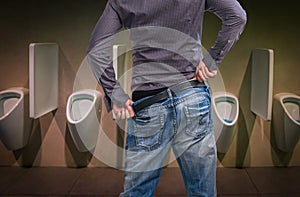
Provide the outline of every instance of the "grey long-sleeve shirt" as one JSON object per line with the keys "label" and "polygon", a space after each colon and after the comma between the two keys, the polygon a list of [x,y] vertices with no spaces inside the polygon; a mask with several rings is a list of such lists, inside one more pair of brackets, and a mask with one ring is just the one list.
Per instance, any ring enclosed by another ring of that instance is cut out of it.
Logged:
{"label": "grey long-sleeve shirt", "polygon": [[[112,64],[112,59],[110,53],[114,37],[123,27],[130,32],[130,38],[132,42],[133,60],[132,83],[132,90],[153,90],[169,86],[184,80],[192,78],[195,74],[196,67],[202,59],[210,70],[216,70],[226,55],[239,38],[243,30],[246,23],[246,14],[240,4],[235,0],[108,0],[105,10],[96,25],[91,38],[88,48],[88,59],[94,74],[104,90],[106,107],[110,112],[112,101],[121,107],[130,98],[124,91],[115,79],[115,73]],[[207,54],[203,49],[201,43],[203,18],[205,11],[212,12],[222,20],[222,27],[218,34],[215,44],[209,49]]]}

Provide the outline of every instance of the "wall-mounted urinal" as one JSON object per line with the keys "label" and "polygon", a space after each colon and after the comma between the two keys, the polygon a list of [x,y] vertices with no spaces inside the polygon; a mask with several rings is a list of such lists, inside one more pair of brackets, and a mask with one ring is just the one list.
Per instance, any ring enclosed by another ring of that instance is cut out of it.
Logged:
{"label": "wall-mounted urinal", "polygon": [[299,139],[300,135],[300,118],[299,114],[300,104],[300,97],[294,94],[288,93],[279,93],[274,96],[273,104],[272,125],[272,130],[274,134],[277,146],[281,150],[285,152],[289,152],[294,149]]}
{"label": "wall-mounted urinal", "polygon": [[227,92],[217,92],[212,94],[212,114],[214,123],[216,143],[218,152],[222,153],[226,153],[230,146],[232,142],[235,132],[235,127],[238,119],[239,111],[239,104],[238,99],[234,95]]}
{"label": "wall-mounted urinal", "polygon": [[101,111],[101,93],[95,90],[86,89],[84,90],[77,91],[70,95],[67,102],[66,114],[69,128],[72,138],[77,148],[81,152],[85,152],[93,150],[95,147],[97,142],[100,125]]}
{"label": "wall-mounted urinal", "polygon": [[27,145],[31,132],[33,119],[29,118],[29,90],[21,87],[11,88],[0,92],[0,139],[8,150],[17,150]]}

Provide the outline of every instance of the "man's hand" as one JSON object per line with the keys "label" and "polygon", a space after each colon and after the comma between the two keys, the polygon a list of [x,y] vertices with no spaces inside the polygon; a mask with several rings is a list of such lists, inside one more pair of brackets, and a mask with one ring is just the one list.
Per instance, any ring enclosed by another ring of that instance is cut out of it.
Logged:
{"label": "man's hand", "polygon": [[135,114],[132,107],[131,106],[133,102],[132,100],[128,100],[123,107],[120,107],[115,104],[113,104],[113,111],[116,117],[116,119],[128,119],[134,116]]}
{"label": "man's hand", "polygon": [[209,71],[207,67],[202,60],[197,67],[196,70],[196,74],[195,78],[196,77],[198,81],[203,82],[207,80],[208,78],[212,78],[216,76],[217,74],[217,70]]}

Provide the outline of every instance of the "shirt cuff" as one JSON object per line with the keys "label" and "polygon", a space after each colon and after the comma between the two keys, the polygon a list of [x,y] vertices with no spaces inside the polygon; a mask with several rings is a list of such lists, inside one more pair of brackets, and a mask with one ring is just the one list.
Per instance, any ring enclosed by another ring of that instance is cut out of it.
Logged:
{"label": "shirt cuff", "polygon": [[218,63],[217,65],[217,61],[211,57],[213,56],[210,55],[210,53],[206,52],[204,55],[202,60],[207,67],[209,71],[210,69],[210,71],[217,70],[219,65]]}
{"label": "shirt cuff", "polygon": [[105,95],[104,99],[104,103],[108,112],[112,111],[113,107],[113,104],[115,104],[119,106],[119,107],[123,107],[125,104],[130,98],[124,91],[121,87],[119,87],[113,91],[112,96],[110,97],[106,95]]}

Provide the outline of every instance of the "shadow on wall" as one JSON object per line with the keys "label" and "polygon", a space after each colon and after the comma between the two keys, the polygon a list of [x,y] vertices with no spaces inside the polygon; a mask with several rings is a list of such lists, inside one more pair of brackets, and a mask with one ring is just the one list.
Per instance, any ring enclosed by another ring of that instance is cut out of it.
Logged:
{"label": "shadow on wall", "polygon": [[16,160],[19,165],[25,167],[31,167],[34,165],[38,165],[40,162],[41,154],[40,156],[40,151],[43,140],[47,133],[50,127],[50,125],[55,115],[56,111],[51,112],[53,113],[49,113],[43,116],[39,119],[34,120],[34,124],[33,125],[31,135],[28,144],[24,148],[17,150],[13,152]]}
{"label": "shadow on wall", "polygon": [[89,152],[79,152],[76,147],[69,130],[66,118],[66,105],[68,98],[73,92],[73,86],[76,76],[76,68],[73,68],[69,62],[62,49],[60,49],[60,65],[59,78],[61,83],[59,87],[59,114],[55,118],[58,125],[60,131],[64,137],[65,145],[64,151],[64,155],[67,167],[87,167],[93,157],[93,155]]}
{"label": "shadow on wall", "polygon": [[236,161],[236,166],[238,167],[242,167],[244,166],[250,139],[253,130],[254,122],[255,124],[256,115],[251,112],[251,79],[252,54],[251,54],[248,62],[247,67],[241,86],[239,94],[240,104],[240,111],[238,123],[238,127],[239,129],[237,135],[237,140]]}
{"label": "shadow on wall", "polygon": [[40,149],[42,142],[41,130],[40,126],[40,122],[35,120],[33,126],[30,138],[28,144],[28,145],[21,149],[12,152],[19,165],[25,167],[32,167],[33,164],[36,159],[38,152]]}
{"label": "shadow on wall", "polygon": [[[82,152],[78,151],[74,142],[71,136],[71,134],[66,122],[66,126],[65,137],[66,147],[65,149],[67,166],[69,167],[73,166],[73,167],[87,167],[93,157],[93,155],[92,153],[88,151],[86,152]],[[73,160],[74,160],[75,164],[75,166],[74,165],[68,158],[69,157],[67,154],[67,149],[69,150]]]}
{"label": "shadow on wall", "polygon": [[[250,107],[251,99],[250,101],[251,95],[251,91],[249,91],[251,88],[251,73],[252,55],[250,55],[250,56],[247,67],[241,86],[238,98],[239,98],[239,104],[240,102],[239,109],[239,115],[237,124],[238,124],[237,128],[236,145],[236,162],[235,166],[238,167],[244,167],[248,149],[250,139],[255,121],[256,116],[251,112]],[[226,153],[218,153],[218,158],[221,164],[226,154]],[[223,163],[223,165],[227,165],[225,164]]]}
{"label": "shadow on wall", "polygon": [[293,155],[293,152],[284,152],[279,149],[278,148],[276,144],[275,137],[273,129],[273,124],[271,124],[270,142],[271,144],[272,149],[272,153],[271,153],[274,166],[278,166],[287,167]]}

